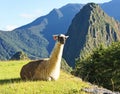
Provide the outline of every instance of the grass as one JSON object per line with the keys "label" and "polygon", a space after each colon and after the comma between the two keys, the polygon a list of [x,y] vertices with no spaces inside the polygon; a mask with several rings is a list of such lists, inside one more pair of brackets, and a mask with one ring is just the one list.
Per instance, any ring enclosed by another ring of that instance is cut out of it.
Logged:
{"label": "grass", "polygon": [[88,87],[88,84],[82,81],[78,78],[73,76],[73,75],[68,74],[63,71],[61,71],[61,74],[59,80],[55,81],[23,81],[20,79],[20,75],[19,74],[22,66],[28,62],[29,61],[0,61],[0,94],[85,94],[85,92],[81,91],[82,88],[87,87]]}

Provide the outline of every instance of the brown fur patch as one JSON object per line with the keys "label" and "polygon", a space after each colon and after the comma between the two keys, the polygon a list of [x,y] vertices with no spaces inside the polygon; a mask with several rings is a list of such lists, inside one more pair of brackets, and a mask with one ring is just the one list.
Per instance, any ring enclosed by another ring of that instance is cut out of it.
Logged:
{"label": "brown fur patch", "polygon": [[44,60],[38,60],[36,61],[32,61],[22,67],[20,74],[20,75],[23,80],[27,79],[25,80],[29,79],[33,80],[33,76],[34,76],[36,70],[39,66]]}

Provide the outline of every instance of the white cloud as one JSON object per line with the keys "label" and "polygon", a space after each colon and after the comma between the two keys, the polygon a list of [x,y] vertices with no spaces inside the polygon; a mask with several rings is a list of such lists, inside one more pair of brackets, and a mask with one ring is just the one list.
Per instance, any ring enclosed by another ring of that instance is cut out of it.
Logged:
{"label": "white cloud", "polygon": [[38,15],[40,16],[46,13],[44,11],[40,9],[37,9],[34,11],[35,15],[39,16]]}
{"label": "white cloud", "polygon": [[31,13],[24,13],[20,14],[20,17],[27,19],[34,19],[43,15],[44,13],[42,10],[38,9],[35,10]]}
{"label": "white cloud", "polygon": [[15,25],[7,25],[5,28],[5,30],[10,31],[18,27]]}
{"label": "white cloud", "polygon": [[20,15],[21,17],[29,19],[34,18],[34,16],[35,15],[31,14],[24,13]]}

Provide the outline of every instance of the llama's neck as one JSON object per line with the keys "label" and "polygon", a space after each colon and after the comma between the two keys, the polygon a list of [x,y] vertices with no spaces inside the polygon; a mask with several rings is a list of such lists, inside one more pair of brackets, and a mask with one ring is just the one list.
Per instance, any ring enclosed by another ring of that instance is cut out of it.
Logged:
{"label": "llama's neck", "polygon": [[51,54],[50,58],[50,62],[53,63],[60,63],[61,61],[63,50],[64,44],[60,44],[59,42],[56,42],[55,46]]}
{"label": "llama's neck", "polygon": [[55,45],[55,46],[51,54],[49,61],[49,67],[50,77],[55,80],[57,80],[59,78],[60,72],[60,67],[61,63],[60,65],[62,56],[64,44],[60,44],[58,41]]}

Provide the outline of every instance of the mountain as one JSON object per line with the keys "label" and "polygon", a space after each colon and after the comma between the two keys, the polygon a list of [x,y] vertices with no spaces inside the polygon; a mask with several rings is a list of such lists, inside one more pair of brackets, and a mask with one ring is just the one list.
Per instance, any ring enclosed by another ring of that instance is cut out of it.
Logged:
{"label": "mountain", "polygon": [[16,52],[20,51],[24,51],[23,52],[27,53],[27,55],[33,59],[33,58],[37,58],[37,56],[41,56],[41,58],[46,56],[47,58],[48,54],[48,51],[47,53],[46,46],[48,45],[48,41],[40,34],[36,34],[39,32],[33,32],[29,30],[13,30],[15,31],[7,32],[0,32],[0,59],[2,60],[6,59],[10,59],[12,55],[13,56]]}
{"label": "mountain", "polygon": [[62,33],[64,33],[62,34],[66,33],[71,22],[71,18],[72,20],[73,18],[74,17],[76,13],[78,13],[80,9],[81,9],[83,5],[81,4],[68,4],[68,5],[61,7],[63,8],[57,9],[53,9],[48,15],[41,17],[37,18],[36,20],[29,24],[21,27],[17,29],[26,29],[24,30],[29,29],[34,32],[37,31],[41,33],[44,37],[44,38],[48,40],[49,43],[47,47],[47,48],[49,54],[53,48],[54,44],[54,39],[53,41],[52,35]]}
{"label": "mountain", "polygon": [[[68,30],[69,26],[71,23],[71,21],[75,15],[75,14],[79,12],[80,10],[84,5],[82,4],[70,4],[63,6],[64,7],[58,9],[54,9],[48,14],[44,16],[38,18],[32,22],[30,23],[20,27],[10,32],[5,32],[0,30],[0,60],[10,59],[16,52],[20,51],[24,51],[30,58],[34,59],[39,58],[48,57],[53,47],[55,42],[54,41],[52,38],[52,35],[55,34],[63,33],[65,34]],[[108,14],[116,19],[120,21],[119,19],[119,12],[118,12],[114,12],[119,9],[119,1],[117,0],[112,1],[101,5],[103,9]],[[116,17],[117,15],[118,17]]]}
{"label": "mountain", "polygon": [[109,2],[101,4],[102,9],[110,16],[115,18],[116,19],[120,21],[120,15],[119,11],[120,7],[120,0],[112,0]]}
{"label": "mountain", "polygon": [[64,7],[58,9],[54,9],[48,14],[44,16],[38,18],[34,21],[26,25],[20,27],[10,32],[6,32],[0,31],[0,60],[9,59],[13,56],[16,52],[23,51],[31,58],[34,59],[39,58],[48,57],[53,47],[55,42],[54,41],[52,38],[52,36],[53,34],[66,33],[69,26],[71,22],[71,20],[75,15],[75,14],[79,12],[80,8],[82,8],[83,5],[81,4],[69,4],[65,6],[62,6]]}
{"label": "mountain", "polygon": [[70,36],[69,37],[66,42],[63,55],[64,59],[68,62],[69,65],[74,67],[75,65],[75,59],[79,57],[81,57],[81,58],[88,54],[96,47],[97,47],[102,44],[107,46],[113,42],[114,41],[119,41],[120,39],[120,23],[107,15],[100,7],[99,5],[92,3],[88,3],[90,4],[85,5],[80,11],[73,19],[71,24],[66,35]]}

